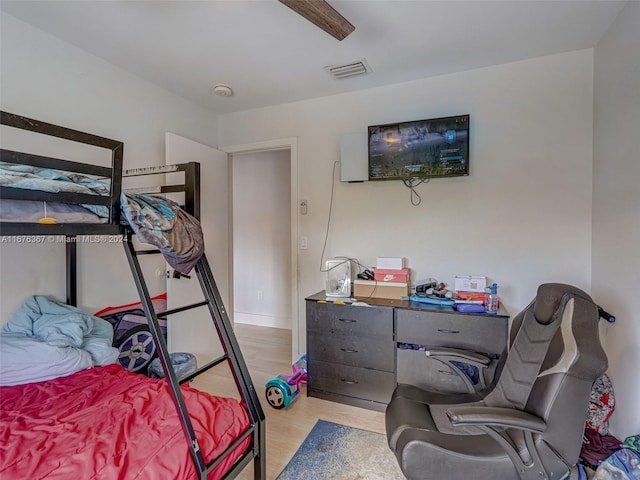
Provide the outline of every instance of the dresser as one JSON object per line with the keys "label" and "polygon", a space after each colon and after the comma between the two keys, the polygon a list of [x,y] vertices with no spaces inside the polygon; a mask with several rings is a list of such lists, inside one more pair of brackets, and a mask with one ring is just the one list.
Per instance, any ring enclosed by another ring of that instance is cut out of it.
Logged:
{"label": "dresser", "polygon": [[[464,392],[467,388],[458,373],[434,358],[427,355],[425,351],[431,348],[445,348],[482,353],[492,359],[484,374],[488,384],[507,341],[509,316],[502,306],[497,314],[468,314],[456,312],[451,307],[442,307],[397,300],[369,299],[366,306],[359,306],[336,304],[326,298],[324,291],[306,298],[308,383],[307,395],[380,411],[385,408],[397,383],[408,383],[443,392]],[[471,371],[470,375],[479,381],[480,371]]]}

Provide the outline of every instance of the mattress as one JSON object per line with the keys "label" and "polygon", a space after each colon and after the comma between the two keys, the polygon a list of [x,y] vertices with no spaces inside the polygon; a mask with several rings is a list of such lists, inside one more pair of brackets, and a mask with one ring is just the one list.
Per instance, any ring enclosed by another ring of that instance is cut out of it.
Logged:
{"label": "mattress", "polygon": [[[166,382],[131,373],[117,364],[103,367],[96,367],[50,381],[0,388],[0,479],[95,479],[132,479],[143,480],[170,479],[174,480],[198,478]],[[204,458],[208,462],[225,450],[250,425],[247,413],[236,399],[213,396],[183,384],[182,390]],[[250,442],[248,437],[208,475],[208,479],[220,479],[246,450]]]}
{"label": "mattress", "polygon": [[0,222],[25,223],[37,223],[44,217],[54,218],[57,223],[107,223],[108,219],[99,216],[80,205],[48,202],[46,202],[26,200],[0,199]]}

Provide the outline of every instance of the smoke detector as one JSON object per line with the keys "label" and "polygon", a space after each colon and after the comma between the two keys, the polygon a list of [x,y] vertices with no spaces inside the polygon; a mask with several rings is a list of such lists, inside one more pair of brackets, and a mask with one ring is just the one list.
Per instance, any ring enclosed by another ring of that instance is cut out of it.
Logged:
{"label": "smoke detector", "polygon": [[343,64],[339,64],[328,66],[324,68],[334,79],[342,79],[371,73],[371,69],[367,62],[367,60],[363,58],[363,59],[350,62]]}
{"label": "smoke detector", "polygon": [[233,95],[233,91],[230,86],[229,86],[225,84],[216,84],[213,88],[214,93],[219,96],[225,97],[229,97]]}

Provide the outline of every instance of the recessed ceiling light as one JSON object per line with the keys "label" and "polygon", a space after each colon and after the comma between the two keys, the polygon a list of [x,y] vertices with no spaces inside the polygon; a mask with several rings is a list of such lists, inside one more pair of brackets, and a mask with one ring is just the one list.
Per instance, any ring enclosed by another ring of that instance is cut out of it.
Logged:
{"label": "recessed ceiling light", "polygon": [[214,93],[219,96],[225,97],[229,97],[233,95],[233,91],[230,86],[229,86],[225,84],[216,84],[213,88]]}

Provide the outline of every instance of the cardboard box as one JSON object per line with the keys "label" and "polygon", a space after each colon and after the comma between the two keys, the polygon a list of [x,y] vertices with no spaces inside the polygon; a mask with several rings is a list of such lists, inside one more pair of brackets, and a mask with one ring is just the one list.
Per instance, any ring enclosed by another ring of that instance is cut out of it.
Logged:
{"label": "cardboard box", "polygon": [[377,263],[376,268],[381,269],[404,269],[404,257],[377,257]]}
{"label": "cardboard box", "polygon": [[486,286],[486,276],[462,276],[456,275],[454,281],[454,290],[456,291],[473,292],[484,293]]}
{"label": "cardboard box", "polygon": [[376,268],[374,271],[374,278],[376,281],[386,283],[390,282],[397,283],[409,283],[409,274],[410,272],[408,268],[398,269],[383,269]]}
{"label": "cardboard box", "polygon": [[366,280],[354,280],[354,297],[362,299],[369,298],[398,299],[398,300],[409,295],[409,283],[401,283],[389,282],[385,283],[381,282]]}

